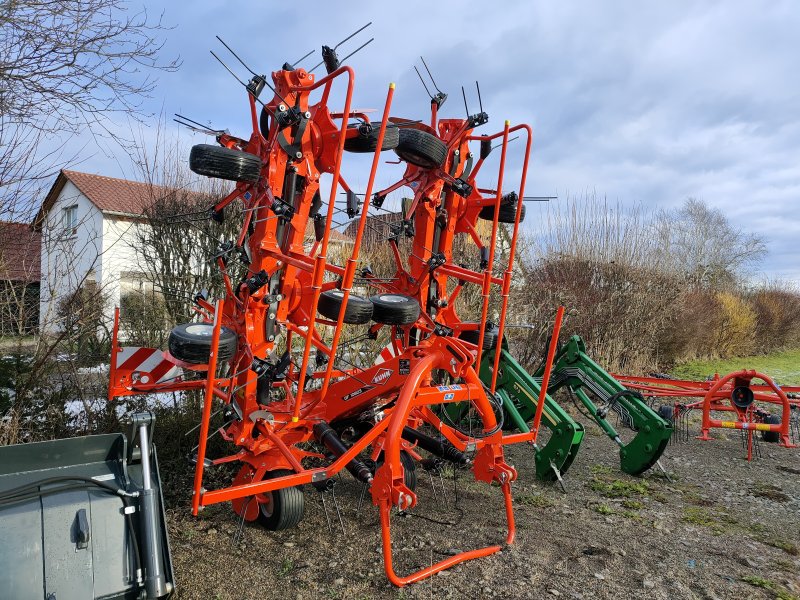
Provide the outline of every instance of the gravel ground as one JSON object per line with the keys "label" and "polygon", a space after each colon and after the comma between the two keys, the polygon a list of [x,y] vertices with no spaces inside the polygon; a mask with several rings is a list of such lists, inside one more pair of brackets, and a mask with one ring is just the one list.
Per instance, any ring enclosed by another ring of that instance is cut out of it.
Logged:
{"label": "gravel ground", "polygon": [[[254,525],[244,525],[240,542],[234,542],[240,525],[227,504],[207,508],[199,519],[192,518],[184,508],[169,511],[168,520],[180,599],[359,598],[703,598],[800,598],[800,450],[761,443],[762,457],[748,464],[738,434],[716,430],[714,442],[690,441],[670,444],[662,460],[673,481],[653,472],[640,479],[621,473],[614,445],[590,424],[580,452],[566,478],[567,494],[557,486],[536,482],[530,447],[512,446],[506,454],[520,474],[514,488],[517,534],[515,543],[499,554],[468,562],[420,583],[398,590],[385,579],[380,552],[378,514],[367,497],[358,511],[361,486],[347,475],[336,488],[344,532],[338,522],[330,494],[326,501],[334,528],[330,533],[320,497],[315,491],[306,491],[306,516],[297,529],[278,533],[269,532]],[[426,473],[419,471],[417,515],[393,518],[395,567],[401,575],[436,561],[449,553],[502,541],[506,530],[500,490],[472,481],[470,472],[459,473],[457,503],[452,477],[443,479],[447,490],[446,503],[436,478],[437,496]]]}

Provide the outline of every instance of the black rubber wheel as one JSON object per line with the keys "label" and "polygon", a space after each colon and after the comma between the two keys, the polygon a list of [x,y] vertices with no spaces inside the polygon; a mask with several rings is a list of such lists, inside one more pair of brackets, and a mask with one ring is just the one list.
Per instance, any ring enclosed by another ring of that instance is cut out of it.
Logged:
{"label": "black rubber wheel", "polygon": [[[259,504],[259,513],[257,519],[262,526],[271,531],[279,531],[295,527],[300,522],[304,515],[304,495],[300,487],[289,487],[268,492],[263,494],[269,502]],[[267,473],[266,479],[270,479],[291,474],[293,471],[283,470],[278,470]]]}
{"label": "black rubber wheel", "polygon": [[[175,358],[184,362],[194,364],[208,364],[214,324],[208,323],[188,323],[179,325],[172,329],[169,336],[168,345],[170,354]],[[217,358],[218,362],[228,361],[235,355],[238,344],[237,336],[234,331],[222,326],[220,333]]]}
{"label": "black rubber wheel", "polygon": [[444,163],[447,156],[447,145],[435,136],[426,132],[416,129],[401,128],[399,132],[399,140],[394,152],[403,160],[414,165],[425,168],[434,168],[439,167]]}
{"label": "black rubber wheel", "polygon": [[[498,222],[512,224],[515,222],[517,206],[517,203],[501,203],[499,211]],[[487,206],[482,208],[479,214],[479,218],[490,221],[493,221],[494,215],[494,206]],[[520,223],[524,222],[526,209],[525,205],[523,203],[520,215]]]}
{"label": "black rubber wheel", "polygon": [[[417,486],[417,482],[416,463],[409,453],[401,449],[400,456],[400,460],[404,469],[404,483],[411,491],[415,491]],[[376,469],[383,465],[383,452],[381,451],[376,462]]]}
{"label": "black rubber wheel", "polygon": [[269,139],[269,122],[270,116],[266,109],[267,108],[262,108],[259,118],[259,128],[262,135],[265,139]]}
{"label": "black rubber wheel", "polygon": [[397,325],[405,325],[415,323],[419,317],[420,313],[420,306],[416,300],[408,296],[397,294],[384,293],[375,295],[369,299],[373,306],[372,320],[378,323]]}
{"label": "black rubber wheel", "polygon": [[190,154],[190,169],[200,175],[234,181],[249,182],[254,182],[259,179],[262,163],[260,158],[256,155],[241,151],[207,144],[200,144],[192,147]]}
{"label": "black rubber wheel", "polygon": [[669,405],[660,405],[657,412],[660,417],[666,421],[672,423],[674,416],[674,407]]}
{"label": "black rubber wheel", "polygon": [[[484,329],[483,350],[493,350],[497,345],[499,331],[497,326],[491,322],[488,321]],[[480,332],[477,328],[476,330],[461,331],[459,338],[470,343],[478,345]]]}
{"label": "black rubber wheel", "polygon": [[[371,131],[366,136],[361,133],[355,137],[346,139],[344,145],[344,149],[349,152],[358,153],[372,153],[376,150],[380,124],[377,123],[372,125]],[[395,149],[398,145],[399,141],[399,128],[391,124],[387,124],[381,149],[383,151]],[[359,127],[359,125],[353,124],[351,128]]]}
{"label": "black rubber wheel", "polygon": [[[778,443],[780,440],[780,433],[771,431],[763,431],[762,434],[762,438],[764,442],[771,443]],[[781,416],[771,414],[764,418],[764,424],[781,424]]]}
{"label": "black rubber wheel", "polygon": [[[351,294],[348,299],[343,322],[349,324],[364,324],[369,323],[372,318],[373,312],[373,305],[371,301],[365,298],[357,296]],[[338,317],[344,294],[342,290],[329,290],[321,293],[318,304],[318,312],[327,318],[336,321]]]}

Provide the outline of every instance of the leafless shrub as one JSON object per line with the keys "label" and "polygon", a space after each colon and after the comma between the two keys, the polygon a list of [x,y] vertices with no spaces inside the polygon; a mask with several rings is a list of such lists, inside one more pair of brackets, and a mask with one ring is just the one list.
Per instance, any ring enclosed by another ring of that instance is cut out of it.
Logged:
{"label": "leafless shrub", "polygon": [[560,205],[551,205],[541,226],[528,240],[528,248],[521,255],[521,274],[512,290],[510,321],[528,325],[528,329],[510,331],[511,340],[521,359],[531,367],[542,359],[556,307],[561,304],[569,309],[562,335],[581,334],[592,351],[607,367],[627,371],[653,370],[696,357],[727,356],[783,346],[797,339],[800,298],[791,290],[766,288],[754,291],[744,288],[743,279],[765,254],[764,243],[756,236],[746,234],[734,227],[721,212],[691,198],[679,210],[663,210],[649,216],[640,206],[627,210],[593,196],[580,200],[570,199]]}
{"label": "leafless shrub", "polygon": [[[136,159],[138,179],[148,184],[150,195],[142,222],[137,225],[134,244],[145,278],[162,297],[167,319],[172,324],[189,321],[193,314],[192,308],[194,296],[204,288],[212,298],[223,297],[223,280],[214,258],[218,253],[222,242],[236,240],[241,226],[241,205],[238,201],[227,208],[224,223],[218,223],[210,218],[210,208],[231,191],[232,186],[227,182],[206,178],[198,178],[188,170],[188,149],[178,141],[164,139],[165,124],[161,121],[154,143],[147,144],[140,133]],[[225,258],[229,262],[231,278],[237,282],[245,270],[234,248]],[[149,325],[138,324],[139,330]]]}
{"label": "leafless shrub", "polygon": [[760,350],[767,351],[796,347],[800,341],[800,294],[795,287],[779,281],[768,281],[748,295],[756,316],[756,333]]}

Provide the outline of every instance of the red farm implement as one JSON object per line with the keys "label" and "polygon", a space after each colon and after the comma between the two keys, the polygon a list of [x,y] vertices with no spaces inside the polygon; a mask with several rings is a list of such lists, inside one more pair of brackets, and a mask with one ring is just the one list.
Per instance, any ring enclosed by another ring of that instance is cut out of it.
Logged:
{"label": "red farm implement", "polygon": [[[529,125],[505,126],[491,135],[476,135],[473,130],[489,121],[484,110],[463,119],[438,119],[444,93],[432,98],[429,124],[390,116],[395,85],[388,87],[381,120],[374,122],[352,107],[354,72],[337,59],[335,49],[322,48],[327,75],[321,77],[287,64],[268,78],[254,74],[247,87],[252,132],[247,140],[214,131],[219,145],[194,146],[189,165],[198,174],[235,181],[235,189],[211,209],[211,218],[219,220],[234,201],[242,207],[243,220],[238,238],[222,245],[215,259],[225,284],[225,296],[215,302],[197,296],[198,322],[178,326],[171,332],[168,351],[120,347],[116,318],[109,397],[197,389],[204,393],[192,504],[194,515],[205,506],[230,501],[239,517],[276,530],[295,526],[303,516],[303,485],[327,491],[343,469],[367,486],[380,513],[385,569],[391,582],[402,587],[456,564],[500,551],[500,544],[460,553],[404,577],[392,569],[391,509],[407,510],[418,504],[411,474],[425,454],[471,468],[476,480],[497,484],[504,500],[508,531],[502,543],[512,543],[515,531],[510,485],[518,474],[504,459],[504,444],[536,441],[542,401],[530,432],[503,434],[502,403],[495,394],[496,377],[485,385],[477,375],[486,350],[502,339],[516,250],[532,133]],[[402,218],[388,240],[396,268],[394,276],[380,277],[358,262],[369,213],[380,209],[389,192],[410,187],[414,197],[404,201]],[[362,326],[368,339],[387,332],[391,349],[371,364],[345,364],[344,329]],[[342,266],[331,261],[331,237],[340,189],[345,193],[347,215],[358,220],[354,242]],[[371,153],[372,159],[362,202],[345,180],[341,166],[348,152]],[[388,189],[373,191],[382,151],[393,150],[406,165],[404,176]],[[215,406],[231,417],[219,432],[234,449],[229,455],[211,458],[205,450]],[[515,192],[503,193],[509,135],[526,138]],[[456,310],[456,299],[467,285],[480,288],[479,321],[462,321]],[[242,465],[229,487],[205,489],[204,469],[224,463]],[[443,406],[458,402],[471,404],[482,425],[474,432],[450,421]],[[453,252],[454,240],[460,233],[475,243],[478,268],[463,267]],[[501,149],[497,174],[481,185],[476,181],[494,144]],[[501,222],[510,225],[510,241],[501,266],[496,242]],[[344,87],[344,108],[332,112],[329,101],[334,84]],[[492,296],[501,319],[489,340],[486,330]],[[244,264],[247,274],[239,279],[230,275],[233,260]],[[259,96],[267,86],[274,94],[259,110]],[[482,238],[476,225],[481,218],[492,232]],[[314,243],[306,244],[306,227],[315,230]],[[356,294],[367,287],[375,291],[369,298]],[[400,238],[414,238],[408,253]],[[324,174],[331,178],[330,186],[320,184]]]}
{"label": "red farm implement", "polygon": [[680,428],[688,437],[688,417],[692,410],[702,411],[701,432],[697,439],[712,440],[710,433],[712,428],[737,429],[744,432],[748,461],[753,455],[754,432],[761,432],[764,441],[775,442],[787,448],[796,447],[796,442],[800,440],[800,387],[779,386],[767,375],[751,370],[739,370],[721,377],[717,374],[706,381],[681,380],[658,377],[614,376],[628,388],[639,392],[654,403],[661,399],[675,398],[674,404],[662,403],[658,410],[663,417],[682,424]]}

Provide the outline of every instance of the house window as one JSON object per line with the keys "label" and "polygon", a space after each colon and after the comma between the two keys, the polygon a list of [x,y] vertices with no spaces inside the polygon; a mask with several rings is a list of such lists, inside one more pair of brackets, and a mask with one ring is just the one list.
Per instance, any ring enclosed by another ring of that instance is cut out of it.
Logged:
{"label": "house window", "polygon": [[75,235],[77,232],[77,215],[78,205],[72,205],[63,209],[63,226],[67,235]]}

